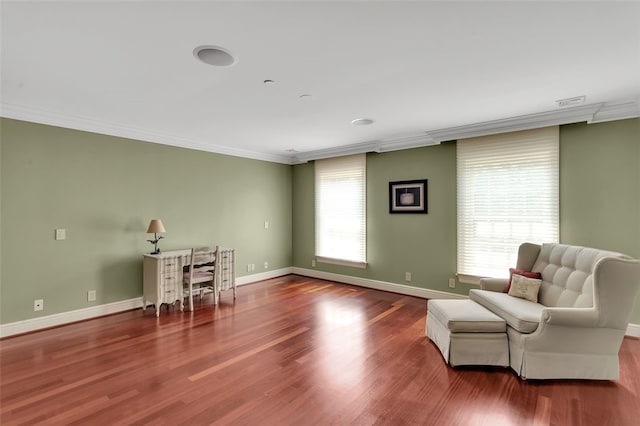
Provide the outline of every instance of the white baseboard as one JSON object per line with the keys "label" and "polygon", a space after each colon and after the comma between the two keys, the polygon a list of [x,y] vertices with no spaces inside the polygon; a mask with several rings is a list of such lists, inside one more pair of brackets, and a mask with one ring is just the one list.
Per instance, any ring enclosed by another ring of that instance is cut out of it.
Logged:
{"label": "white baseboard", "polygon": [[[292,273],[305,276],[339,282],[369,288],[429,299],[465,299],[468,297],[463,295],[427,289],[420,288],[399,284],[368,279],[302,268],[292,267]],[[640,324],[629,324],[625,333],[627,336],[640,337]]]}
{"label": "white baseboard", "polygon": [[[451,293],[415,287],[394,283],[350,276],[296,267],[289,267],[236,278],[236,285],[241,286],[290,274],[294,274],[349,284],[369,288],[428,299],[434,298],[441,299],[464,299],[468,296]],[[142,307],[142,297],[137,298],[45,316],[6,324],[0,324],[0,338],[34,331],[134,309]],[[629,324],[625,335],[636,337],[640,337],[640,324]]]}
{"label": "white baseboard", "polygon": [[[98,317],[138,308],[142,308],[142,297],[101,305],[60,313],[48,315],[36,318],[4,324],[0,324],[0,338],[34,331]],[[239,286],[285,275],[292,274],[291,268],[284,268],[276,270],[268,271],[256,274],[236,278],[236,285]]]}
{"label": "white baseboard", "polygon": [[344,275],[302,268],[292,267],[292,273],[305,276],[339,282],[373,289],[380,290],[429,299],[429,298],[448,299],[464,299],[468,296],[434,290],[415,287],[394,283]]}
{"label": "white baseboard", "polygon": [[142,297],[100,305],[61,313],[53,314],[36,318],[4,324],[0,325],[0,338],[29,332],[75,322],[111,314],[142,307]]}
{"label": "white baseboard", "polygon": [[244,276],[236,278],[236,285],[239,286],[253,283],[265,280],[282,276],[292,274],[294,268],[290,267],[286,267],[288,268],[283,268]]}

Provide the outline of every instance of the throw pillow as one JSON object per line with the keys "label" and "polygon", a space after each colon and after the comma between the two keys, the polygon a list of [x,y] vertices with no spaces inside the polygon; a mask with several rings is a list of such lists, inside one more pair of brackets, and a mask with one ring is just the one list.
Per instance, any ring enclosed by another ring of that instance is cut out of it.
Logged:
{"label": "throw pillow", "polygon": [[507,284],[503,290],[504,293],[509,293],[509,291],[511,284],[513,274],[517,274],[528,278],[541,279],[541,273],[539,272],[530,272],[513,268],[509,269],[510,274],[509,279]]}
{"label": "throw pillow", "polygon": [[536,303],[538,300],[538,294],[542,281],[541,279],[530,278],[517,274],[513,274],[511,286],[508,295],[525,299]]}

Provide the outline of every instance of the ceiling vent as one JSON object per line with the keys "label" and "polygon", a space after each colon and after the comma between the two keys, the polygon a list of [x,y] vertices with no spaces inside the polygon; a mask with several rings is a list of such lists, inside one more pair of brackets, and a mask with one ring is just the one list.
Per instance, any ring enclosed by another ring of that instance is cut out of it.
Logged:
{"label": "ceiling vent", "polygon": [[556,103],[559,108],[581,105],[585,103],[586,97],[585,95],[581,96],[557,100]]}

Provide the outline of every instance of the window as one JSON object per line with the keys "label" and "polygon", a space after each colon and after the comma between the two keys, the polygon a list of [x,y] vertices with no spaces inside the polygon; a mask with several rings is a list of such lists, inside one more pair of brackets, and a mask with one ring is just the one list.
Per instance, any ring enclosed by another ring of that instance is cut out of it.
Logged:
{"label": "window", "polygon": [[365,268],[366,264],[366,154],[355,155],[315,161],[315,214],[316,256],[320,262],[333,263]]}
{"label": "window", "polygon": [[480,277],[508,277],[508,268],[516,265],[518,247],[523,242],[559,242],[559,130],[556,126],[547,128],[459,140],[457,144],[458,238],[458,273],[462,281],[477,283]]}

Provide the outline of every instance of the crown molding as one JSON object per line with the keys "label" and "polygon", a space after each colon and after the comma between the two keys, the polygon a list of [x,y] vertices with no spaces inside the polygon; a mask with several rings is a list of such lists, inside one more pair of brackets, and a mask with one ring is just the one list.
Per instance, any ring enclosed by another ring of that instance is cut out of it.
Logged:
{"label": "crown molding", "polygon": [[444,141],[546,127],[580,122],[595,123],[640,117],[640,98],[631,100],[584,105],[460,126],[428,131],[420,134],[359,143],[324,149],[296,153],[292,155],[276,155],[210,144],[204,141],[194,140],[176,136],[151,132],[144,129],[51,112],[8,103],[0,103],[0,116],[20,120],[132,139],[238,157],[285,164],[299,164],[314,160],[371,152],[387,152],[436,145]]}
{"label": "crown molding", "polygon": [[437,142],[517,131],[582,122],[594,123],[640,117],[640,99],[605,103],[597,103],[573,107],[563,108],[555,110],[503,119],[425,132]]}
{"label": "crown molding", "polygon": [[627,101],[606,103],[598,103],[573,107],[568,107],[555,110],[466,125],[428,131],[420,135],[350,145],[334,148],[299,153],[292,157],[291,165],[318,159],[368,152],[384,152],[435,145],[444,141],[518,131],[581,122],[594,123],[640,117],[640,99]]}
{"label": "crown molding", "polygon": [[589,122],[593,120],[596,113],[603,107],[604,103],[599,103],[531,114],[503,119],[495,120],[473,124],[448,128],[432,131],[428,131],[427,134],[439,142],[445,141],[518,131],[579,122]]}
{"label": "crown molding", "polygon": [[232,156],[271,162],[287,164],[291,162],[290,155],[278,155],[263,153],[217,145],[213,145],[204,141],[194,140],[172,135],[153,132],[140,128],[112,123],[64,114],[55,113],[48,111],[2,102],[0,106],[0,116],[7,118],[95,133],[172,146]]}
{"label": "crown molding", "polygon": [[378,147],[378,141],[370,141],[367,142],[317,150],[302,152],[294,154],[291,158],[291,164],[298,164],[305,163],[309,161],[342,156],[357,154],[375,151]]}
{"label": "crown molding", "polygon": [[435,141],[428,135],[421,134],[416,136],[412,136],[394,139],[389,139],[378,141],[372,141],[326,149],[316,150],[295,154],[292,158],[291,164],[299,164],[314,160],[371,152],[375,152],[380,153],[414,148],[439,144],[439,142]]}
{"label": "crown molding", "polygon": [[640,98],[638,99],[624,102],[612,103],[607,103],[595,114],[594,119],[588,123],[597,123],[618,120],[634,118],[640,117]]}
{"label": "crown molding", "polygon": [[434,140],[429,134],[420,134],[420,135],[384,140],[379,142],[377,152],[385,152],[415,148],[439,144],[441,142]]}

